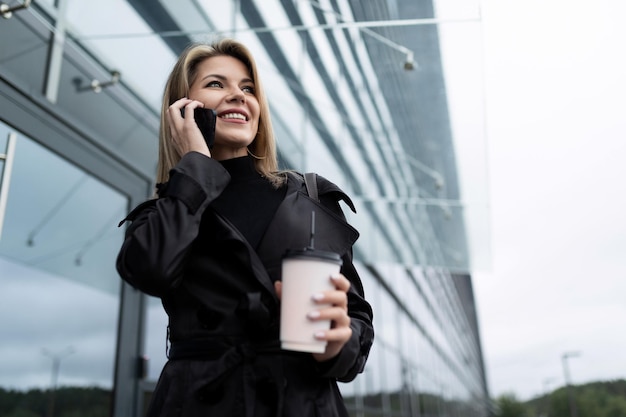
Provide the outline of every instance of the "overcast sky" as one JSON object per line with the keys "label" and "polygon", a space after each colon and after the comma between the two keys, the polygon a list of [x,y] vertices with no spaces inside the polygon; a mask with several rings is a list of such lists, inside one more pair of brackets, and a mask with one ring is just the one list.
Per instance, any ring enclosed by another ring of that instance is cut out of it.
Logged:
{"label": "overcast sky", "polygon": [[487,127],[492,233],[492,269],[475,273],[474,279],[486,366],[492,396],[513,391],[522,400],[565,384],[561,356],[564,352],[579,351],[580,356],[567,360],[573,384],[626,377],[626,185],[626,56],[624,52],[626,3],[622,0],[485,0],[483,14],[486,68]]}

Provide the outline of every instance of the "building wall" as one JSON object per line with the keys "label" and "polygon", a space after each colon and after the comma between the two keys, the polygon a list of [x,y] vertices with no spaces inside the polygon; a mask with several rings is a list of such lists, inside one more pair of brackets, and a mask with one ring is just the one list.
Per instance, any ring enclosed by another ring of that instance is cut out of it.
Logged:
{"label": "building wall", "polygon": [[[146,88],[141,76],[160,86],[179,48],[191,40],[189,35],[134,39],[129,34],[130,21],[148,30],[178,30],[182,19],[190,31],[208,25],[219,31],[229,27],[277,27],[333,23],[333,16],[290,2],[233,2],[210,21],[194,21],[163,4],[146,9],[143,1],[91,2],[89,11],[79,2],[68,1],[55,8],[52,2],[40,2],[0,23],[0,153],[8,154],[0,163],[4,177],[0,190],[6,201],[0,246],[0,332],[8,342],[0,346],[0,390],[42,396],[32,407],[59,408],[58,398],[72,395],[68,387],[95,387],[105,393],[104,406],[114,416],[135,415],[152,389],[165,358],[165,317],[157,300],[140,294],[120,281],[113,264],[124,230],[115,226],[130,208],[152,193],[160,88]],[[276,34],[243,32],[236,35],[253,48],[263,70],[274,112],[282,165],[302,170],[314,170],[342,185],[356,200],[360,214],[348,218],[363,234],[356,248],[357,264],[375,314],[376,341],[364,374],[341,388],[353,416],[486,416],[487,391],[469,274],[451,275],[441,236],[463,232],[458,226],[439,232],[441,210],[406,203],[424,188],[413,166],[385,150],[407,141],[393,129],[393,109],[377,90],[379,82],[365,43],[359,43],[357,33],[313,31]],[[127,37],[98,39],[96,22],[87,18],[87,12]],[[112,72],[125,64],[120,82],[111,82]],[[97,94],[92,87],[94,79],[106,86]],[[455,166],[445,166],[446,177],[454,174]],[[135,56],[125,56],[122,41]],[[350,10],[348,2],[340,2],[341,11]],[[135,70],[147,61],[151,70]]]}

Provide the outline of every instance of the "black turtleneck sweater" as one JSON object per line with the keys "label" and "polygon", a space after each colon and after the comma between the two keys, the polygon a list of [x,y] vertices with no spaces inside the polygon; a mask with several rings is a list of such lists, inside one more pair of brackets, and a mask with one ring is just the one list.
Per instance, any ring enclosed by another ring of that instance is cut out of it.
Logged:
{"label": "black turtleneck sweater", "polygon": [[253,158],[249,156],[235,158],[221,161],[220,162],[229,173],[231,177],[231,181],[218,198],[210,204],[215,210],[230,221],[242,234],[248,241],[253,248],[257,247],[265,231],[278,207],[284,198],[286,191],[286,186],[275,189],[271,183],[256,171]]}

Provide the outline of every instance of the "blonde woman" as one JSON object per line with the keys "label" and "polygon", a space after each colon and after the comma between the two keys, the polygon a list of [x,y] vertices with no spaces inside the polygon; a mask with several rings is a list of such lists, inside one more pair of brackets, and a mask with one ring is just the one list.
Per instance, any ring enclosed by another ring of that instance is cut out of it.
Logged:
{"label": "blonde woman", "polygon": [[[146,415],[153,416],[347,416],[336,381],[350,381],[363,370],[373,338],[372,310],[364,298],[362,284],[352,261],[352,246],[359,233],[346,222],[338,201],[343,200],[354,210],[351,200],[337,186],[318,175],[317,186],[318,199],[309,197],[302,177],[278,170],[275,142],[266,98],[252,55],[243,44],[226,38],[213,44],[193,44],[181,54],[168,80],[163,98],[159,144],[157,196],[134,209],[125,220],[130,222],[116,265],[123,279],[145,293],[160,297],[168,317],[169,354]],[[292,352],[279,348],[281,256],[288,249],[301,245],[310,237],[301,213],[317,206],[317,226],[322,230],[315,242],[318,249],[336,251],[342,259],[341,273],[329,278],[334,289],[315,296],[319,308],[309,314],[309,320],[331,320],[331,329],[315,334],[315,338],[328,342],[323,353]],[[196,108],[214,109],[217,115],[213,147],[209,148],[193,116]]]}

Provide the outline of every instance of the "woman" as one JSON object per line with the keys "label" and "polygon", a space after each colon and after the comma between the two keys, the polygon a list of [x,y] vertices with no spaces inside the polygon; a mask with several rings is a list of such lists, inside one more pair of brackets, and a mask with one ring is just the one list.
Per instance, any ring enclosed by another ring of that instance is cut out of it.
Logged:
{"label": "woman", "polygon": [[[168,80],[163,99],[160,133],[157,196],[134,209],[125,220],[131,221],[116,264],[122,279],[149,295],[160,297],[169,318],[169,357],[152,397],[147,416],[348,416],[335,381],[350,381],[363,370],[373,339],[372,310],[363,297],[362,285],[352,262],[352,246],[359,233],[346,223],[338,201],[343,200],[354,210],[350,199],[334,184],[317,176],[317,199],[307,195],[306,185],[299,175],[278,171],[275,145],[268,106],[252,55],[241,43],[225,39],[211,45],[192,45],[181,55]],[[331,320],[331,328],[314,336],[328,343],[324,353],[290,352],[279,347],[280,259],[287,249],[300,249],[309,242],[308,224],[302,216],[316,209],[316,248],[342,255],[341,273],[330,278],[334,289],[315,296],[320,308],[308,314],[310,320]],[[214,146],[208,147],[193,117],[196,107],[213,108],[217,112]]]}

